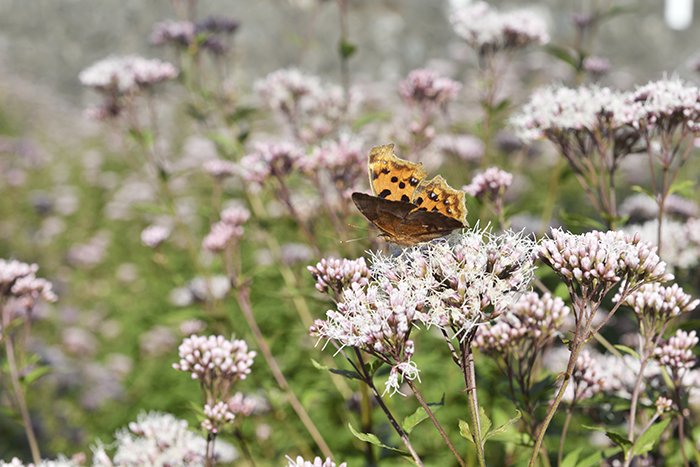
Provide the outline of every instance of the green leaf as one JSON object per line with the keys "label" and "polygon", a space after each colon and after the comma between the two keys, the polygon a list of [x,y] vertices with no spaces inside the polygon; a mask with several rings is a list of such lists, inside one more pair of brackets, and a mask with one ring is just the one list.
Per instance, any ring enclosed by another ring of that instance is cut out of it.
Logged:
{"label": "green leaf", "polygon": [[343,59],[347,59],[356,53],[358,47],[354,44],[345,40],[341,40],[339,43],[338,50],[340,55]]}
{"label": "green leaf", "polygon": [[367,371],[370,376],[374,376],[379,369],[384,365],[383,361],[379,359],[375,359],[375,360],[369,362],[365,364],[366,371]]}
{"label": "green leaf", "polygon": [[413,428],[423,421],[430,417],[429,416],[423,407],[418,407],[414,413],[404,418],[401,425],[405,432],[409,434],[412,432]]}
{"label": "green leaf", "polygon": [[[413,428],[426,419],[430,417],[423,407],[418,407],[414,413],[404,418],[402,424],[402,428],[409,434],[412,432]],[[442,398],[439,402],[433,402],[427,404],[433,412],[437,412],[440,408],[444,406],[445,395],[443,393]]]}
{"label": "green leaf", "polygon": [[677,181],[672,184],[669,190],[669,194],[674,194],[678,193],[686,197],[691,197],[694,195],[695,185],[695,181],[691,180],[685,180],[683,181]]}
{"label": "green leaf", "polygon": [[49,373],[51,368],[48,366],[38,366],[33,369],[23,377],[23,381],[25,385],[29,385],[43,376],[48,373]]}
{"label": "green leaf", "polygon": [[518,421],[522,418],[522,413],[518,410],[516,410],[516,415],[501,425],[488,432],[483,435],[484,441],[488,440],[494,436],[504,433],[507,429]]}
{"label": "green leaf", "polygon": [[560,467],[578,467],[578,461],[582,448],[578,448],[568,454],[563,460],[559,466]]}
{"label": "green leaf", "polygon": [[482,442],[485,442],[488,434],[492,426],[492,422],[485,412],[483,406],[479,406],[479,421],[481,429],[481,434]]}
{"label": "green leaf", "polygon": [[581,461],[576,464],[576,467],[592,467],[599,466],[601,463],[602,457],[600,452],[596,452],[581,460]]}
{"label": "green leaf", "polygon": [[348,426],[352,434],[358,439],[376,446],[396,452],[400,453],[403,455],[409,455],[406,451],[401,450],[397,448],[386,445],[375,435],[371,433],[362,433],[355,430],[351,423],[348,423]]}
{"label": "green leaf", "polygon": [[551,45],[545,46],[545,51],[549,54],[563,62],[569,65],[576,70],[580,69],[581,63],[581,58],[576,56],[576,51],[567,48],[549,44]]}
{"label": "green leaf", "polygon": [[659,439],[671,420],[671,418],[669,417],[651,426],[635,441],[631,451],[634,456],[642,455],[652,450],[655,444]]}
{"label": "green leaf", "polygon": [[640,355],[633,349],[627,346],[621,344],[617,344],[613,346],[619,350],[632,356],[639,360],[640,359],[641,359]]}
{"label": "green leaf", "polygon": [[469,423],[464,420],[459,419],[459,432],[462,437],[473,443],[474,442],[469,425]]}
{"label": "green leaf", "polygon": [[320,370],[326,371],[343,376],[349,379],[353,379],[362,380],[362,378],[356,371],[332,368],[321,364],[313,359],[311,359],[312,365],[316,368]]}
{"label": "green leaf", "polygon": [[570,296],[568,288],[566,284],[562,282],[560,282],[555,289],[553,293],[553,295],[562,299],[563,300],[567,300],[571,297]]}
{"label": "green leaf", "polygon": [[632,442],[627,439],[624,435],[616,432],[610,431],[606,431],[605,434],[611,441],[624,450],[626,450],[632,446]]}
{"label": "green leaf", "polygon": [[632,185],[631,190],[638,193],[643,194],[647,196],[651,199],[655,199],[654,194],[646,188],[639,185]]}

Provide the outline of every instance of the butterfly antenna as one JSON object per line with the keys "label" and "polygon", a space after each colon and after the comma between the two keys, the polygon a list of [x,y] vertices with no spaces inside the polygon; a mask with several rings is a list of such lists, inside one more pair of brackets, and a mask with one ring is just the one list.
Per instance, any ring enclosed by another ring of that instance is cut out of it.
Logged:
{"label": "butterfly antenna", "polygon": [[366,240],[366,237],[357,237],[359,238],[355,238],[346,240],[340,240],[341,245],[342,244],[354,242],[362,240]]}

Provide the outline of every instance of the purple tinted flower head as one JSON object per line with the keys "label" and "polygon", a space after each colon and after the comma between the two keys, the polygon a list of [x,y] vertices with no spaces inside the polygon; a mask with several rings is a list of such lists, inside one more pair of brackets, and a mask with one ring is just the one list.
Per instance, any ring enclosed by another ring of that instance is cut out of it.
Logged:
{"label": "purple tinted flower head", "polygon": [[288,463],[286,467],[347,467],[347,463],[336,464],[333,460],[329,458],[323,459],[319,457],[315,457],[312,461],[306,460],[301,456],[294,458],[287,456],[286,457]]}
{"label": "purple tinted flower head", "polygon": [[299,160],[303,158],[304,154],[302,150],[294,144],[285,142],[279,143],[268,142],[256,144],[253,151],[242,158],[239,164],[239,171],[245,180],[251,183],[262,185],[271,177],[283,177],[289,174],[297,167]]}
{"label": "purple tinted flower head", "polygon": [[237,226],[242,226],[249,220],[251,215],[249,210],[243,206],[238,204],[233,204],[223,209],[220,215],[221,220],[225,223],[230,225]]}
{"label": "purple tinted flower head", "polygon": [[156,59],[148,59],[136,56],[126,56],[124,57],[109,57],[92,65],[81,72],[79,78],[82,84],[108,94],[127,94],[136,92],[161,82],[174,79],[178,75],[178,71],[172,64]]}
{"label": "purple tinted flower head", "polygon": [[213,404],[205,404],[203,410],[205,418],[201,423],[202,429],[213,434],[217,434],[224,426],[232,423],[235,419],[235,414],[230,409],[227,403],[220,401]]}
{"label": "purple tinted flower head", "polygon": [[425,305],[425,291],[412,290],[408,283],[399,283],[395,287],[388,284],[382,287],[376,284],[363,287],[356,282],[342,292],[342,301],[338,303],[337,310],[328,310],[325,320],[317,320],[310,329],[310,333],[322,340],[332,341],[343,347],[347,346],[357,348],[373,355],[392,366],[393,374],[386,382],[386,390],[392,394],[399,391],[399,376],[410,380],[417,379],[419,371],[411,359],[414,352],[414,345],[409,336],[421,314],[420,309]]}
{"label": "purple tinted flower head", "polygon": [[140,237],[143,244],[150,248],[156,248],[168,239],[171,233],[171,229],[169,227],[161,225],[150,225],[143,230]]}
{"label": "purple tinted flower head", "polygon": [[278,70],[269,74],[263,79],[256,81],[254,85],[255,89],[265,104],[271,109],[285,112],[292,112],[297,106],[302,97],[316,93],[321,87],[321,83],[319,78],[315,76],[305,74],[296,68]]}
{"label": "purple tinted flower head", "polygon": [[655,248],[636,237],[629,236],[622,232],[610,231],[606,232],[594,231],[579,235],[572,234],[559,229],[552,229],[550,238],[543,241],[539,248],[539,258],[550,267],[570,286],[578,286],[587,289],[596,296],[602,297],[617,283],[625,279],[630,288],[636,288],[645,283],[670,280],[674,277],[666,273],[666,264],[656,255]]}
{"label": "purple tinted flower head", "polygon": [[496,167],[492,167],[487,169],[483,172],[476,175],[472,180],[470,184],[461,188],[468,194],[479,199],[485,199],[494,200],[499,197],[502,197],[505,192],[512,183],[513,179],[513,175]]}
{"label": "purple tinted flower head", "polygon": [[[687,294],[676,284],[669,286],[663,286],[657,282],[653,282],[642,286],[628,295],[624,302],[624,304],[632,309],[641,321],[647,317],[652,321],[661,324],[666,323],[671,319],[682,314],[692,311],[700,304],[700,300],[692,298],[689,294]],[[619,298],[617,295],[614,300]]]}
{"label": "purple tinted flower head", "polygon": [[699,131],[698,121],[700,121],[700,88],[677,78],[654,81],[636,88],[630,98],[635,113],[629,118],[629,123],[638,128],[647,129],[659,128],[667,131],[674,127],[680,126],[695,132]]}
{"label": "purple tinted flower head", "polygon": [[608,73],[611,67],[610,61],[607,58],[595,56],[589,56],[584,59],[583,64],[583,69],[588,73],[594,77],[600,77]]}
{"label": "purple tinted flower head", "polygon": [[370,272],[363,257],[354,260],[330,258],[324,258],[314,266],[308,266],[307,268],[316,282],[315,288],[323,293],[329,294],[337,299],[341,295],[343,290],[353,284],[364,286],[368,284]]}
{"label": "purple tinted flower head", "polygon": [[306,173],[323,178],[325,176],[329,177],[329,182],[343,197],[348,197],[357,185],[358,181],[366,176],[366,155],[363,149],[362,142],[347,135],[342,135],[336,140],[325,141],[314,148],[310,154],[298,159],[299,168]]}
{"label": "purple tinted flower head", "polygon": [[528,346],[533,345],[539,350],[544,348],[559,331],[570,311],[561,298],[546,294],[541,297],[534,292],[530,292],[521,296],[510,311],[501,315],[494,324],[487,323],[478,327],[475,339],[475,345],[483,351],[490,353],[522,355]]}
{"label": "purple tinted flower head", "polygon": [[10,260],[0,259],[0,296],[5,298],[20,299],[30,308],[40,299],[50,302],[54,302],[58,299],[52,289],[52,284],[45,279],[36,277],[36,272],[39,270],[38,265],[25,263],[15,260]]}
{"label": "purple tinted flower head", "polygon": [[213,177],[217,179],[223,179],[235,174],[237,170],[237,166],[234,162],[222,159],[217,158],[206,161],[203,165],[203,170]]}
{"label": "purple tinted flower head", "polygon": [[481,54],[492,53],[502,50],[522,48],[534,44],[546,44],[549,40],[546,24],[542,17],[533,11],[529,10],[518,10],[502,13],[491,8],[486,2],[477,1],[455,11],[451,18],[454,31],[472,47]]}
{"label": "purple tinted flower head", "polygon": [[417,69],[410,72],[406,78],[399,85],[399,93],[404,101],[409,104],[424,107],[443,106],[452,100],[456,98],[462,86],[458,82],[442,76],[436,72],[428,69]]}
{"label": "purple tinted flower head", "polygon": [[687,331],[679,330],[667,340],[661,343],[654,351],[655,358],[670,371],[675,381],[681,381],[686,372],[692,368],[695,364],[696,360],[693,349],[700,341],[695,330],[688,332]]}
{"label": "purple tinted flower head", "polygon": [[225,222],[222,220],[212,225],[209,233],[207,234],[202,243],[202,247],[206,250],[215,253],[222,252],[230,245],[242,238],[244,231],[243,227]]}
{"label": "purple tinted flower head", "polygon": [[160,22],[154,24],[150,38],[151,43],[155,45],[174,45],[180,47],[189,47],[194,41],[196,33],[194,23],[187,21],[176,21],[168,20]]}
{"label": "purple tinted flower head", "polygon": [[578,356],[573,374],[573,400],[577,400],[587,399],[592,397],[606,389],[607,383],[605,376],[597,360],[593,358],[589,350],[585,349]]}
{"label": "purple tinted flower head", "polygon": [[207,392],[209,402],[221,400],[229,395],[229,389],[232,384],[245,379],[251,373],[251,369],[256,352],[248,350],[246,341],[233,339],[229,340],[222,336],[209,336],[191,335],[183,340],[178,349],[180,359],[178,363],[173,364],[173,368],[177,370],[190,373],[192,378],[199,380],[202,386]]}
{"label": "purple tinted flower head", "polygon": [[240,22],[232,18],[217,16],[210,16],[201,20],[196,23],[196,28],[198,32],[205,32],[213,34],[225,34],[229,35],[234,33],[240,28]]}

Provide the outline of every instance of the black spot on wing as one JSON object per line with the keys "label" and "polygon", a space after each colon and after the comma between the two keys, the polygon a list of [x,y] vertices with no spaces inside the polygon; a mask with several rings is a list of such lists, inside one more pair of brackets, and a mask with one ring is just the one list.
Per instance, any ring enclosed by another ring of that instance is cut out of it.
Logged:
{"label": "black spot on wing", "polygon": [[403,194],[401,198],[402,201],[406,202],[410,202],[410,201],[409,197],[405,194]]}
{"label": "black spot on wing", "polygon": [[438,212],[438,209],[435,207],[434,206],[431,210],[431,212]]}
{"label": "black spot on wing", "polygon": [[418,197],[417,199],[416,197],[415,204],[419,206],[423,204],[424,199],[422,197]]}
{"label": "black spot on wing", "polygon": [[412,176],[409,180],[410,185],[414,187],[415,187],[419,184],[419,180],[416,178]]}
{"label": "black spot on wing", "polygon": [[389,189],[385,189],[380,193],[379,193],[378,197],[381,198],[385,198],[391,195],[391,191]]}
{"label": "black spot on wing", "polygon": [[431,200],[436,201],[438,200],[438,195],[433,191],[429,191],[428,196]]}
{"label": "black spot on wing", "polygon": [[398,181],[398,177],[394,176],[392,177],[391,178],[391,182],[393,183],[397,183]]}

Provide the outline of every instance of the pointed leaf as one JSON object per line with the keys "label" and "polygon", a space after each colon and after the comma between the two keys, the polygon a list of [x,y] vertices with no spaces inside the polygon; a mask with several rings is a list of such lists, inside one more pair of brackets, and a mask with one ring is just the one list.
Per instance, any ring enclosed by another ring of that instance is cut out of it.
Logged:
{"label": "pointed leaf", "polygon": [[[404,418],[402,423],[402,427],[409,435],[415,427],[430,416],[428,414],[423,407],[418,407],[414,413]],[[428,402],[428,406],[430,406],[433,413],[440,409],[444,404],[444,393],[441,402],[429,403]]]}
{"label": "pointed leaf", "polygon": [[29,385],[51,371],[49,366],[38,366],[32,370],[23,377],[23,381],[25,385]]}
{"label": "pointed leaf", "polygon": [[632,447],[632,454],[636,456],[644,454],[652,450],[654,446],[659,439],[672,419],[669,417],[651,426],[635,441]]}
{"label": "pointed leaf", "polygon": [[561,463],[559,467],[578,467],[578,459],[583,448],[578,448],[566,455],[566,456]]}
{"label": "pointed leaf", "polygon": [[605,433],[608,438],[625,451],[632,446],[632,442],[628,440],[625,436],[619,433],[611,431],[606,431]]}
{"label": "pointed leaf", "polygon": [[641,358],[639,354],[633,349],[627,346],[621,344],[617,344],[613,346],[617,349],[634,357],[637,359]]}
{"label": "pointed leaf", "polygon": [[356,431],[353,427],[351,423],[348,423],[348,426],[352,434],[358,439],[376,446],[396,452],[400,453],[403,455],[408,455],[407,452],[397,448],[386,445],[380,441],[377,436],[371,433],[363,433]]}
{"label": "pointed leaf", "polygon": [[600,452],[596,452],[581,460],[581,461],[576,464],[576,467],[592,467],[599,466],[601,463],[602,457]]}
{"label": "pointed leaf", "polygon": [[492,426],[492,422],[485,412],[483,406],[479,406],[479,421],[481,429],[481,437],[483,441],[485,441],[490,430]]}
{"label": "pointed leaf", "polygon": [[343,376],[349,379],[353,379],[362,380],[362,378],[357,372],[350,370],[339,369],[331,368],[322,364],[318,362],[311,358],[312,365],[316,368],[320,370],[326,371]]}
{"label": "pointed leaf", "polygon": [[522,413],[518,410],[516,410],[516,415],[501,425],[500,425],[484,435],[484,441],[494,436],[504,433],[507,429],[518,421],[522,418]]}
{"label": "pointed leaf", "polygon": [[473,443],[474,442],[468,422],[460,419],[459,422],[459,432],[462,437]]}

